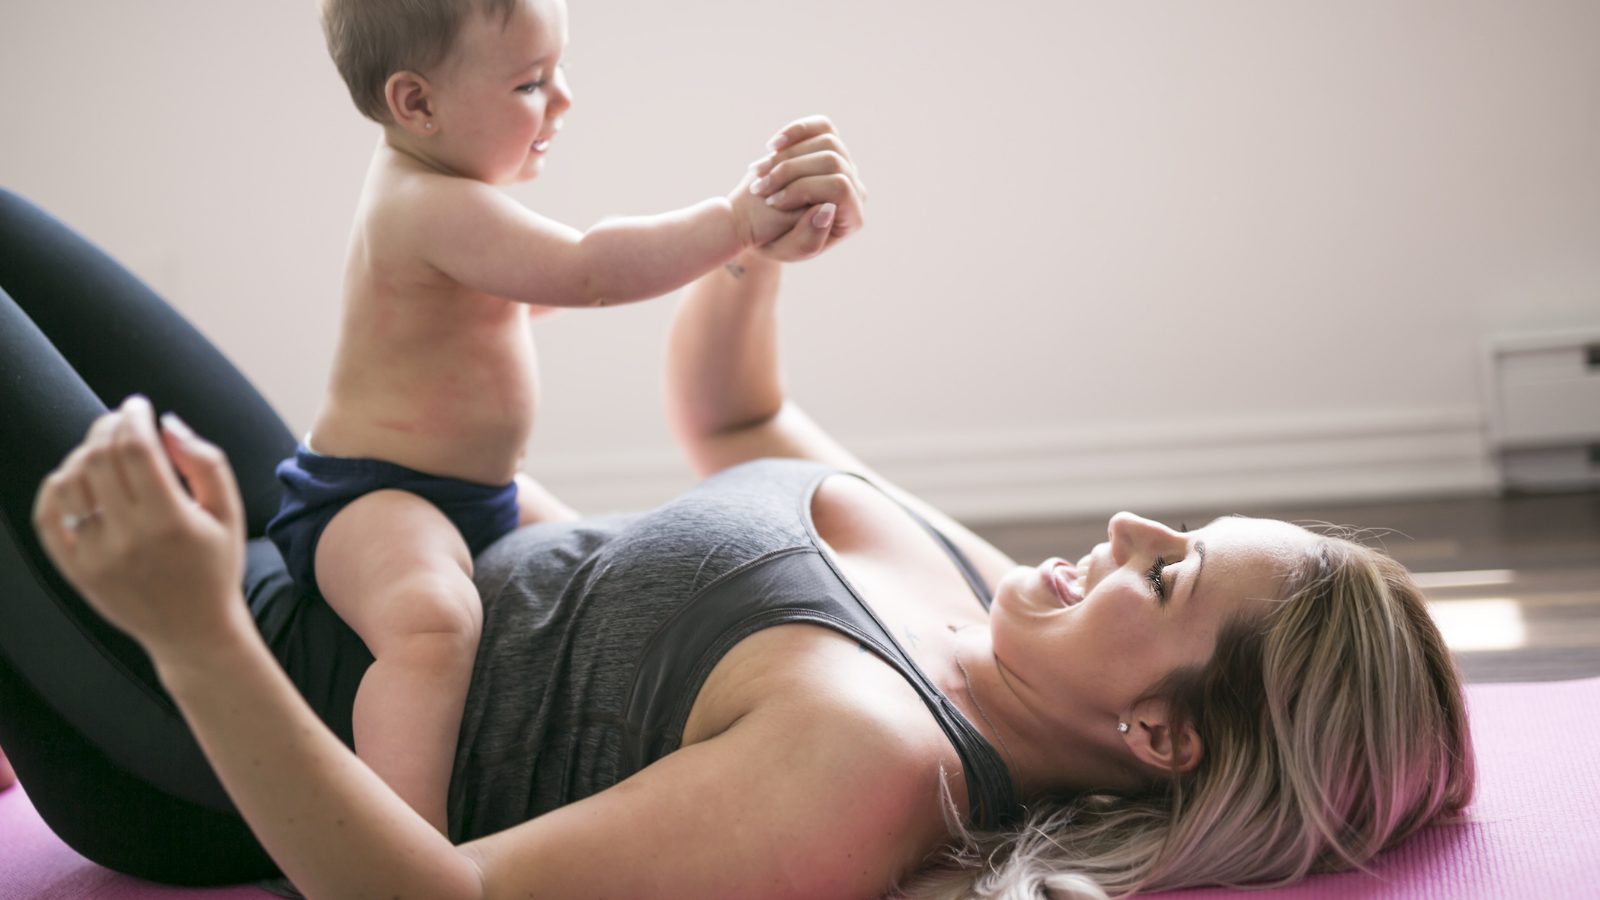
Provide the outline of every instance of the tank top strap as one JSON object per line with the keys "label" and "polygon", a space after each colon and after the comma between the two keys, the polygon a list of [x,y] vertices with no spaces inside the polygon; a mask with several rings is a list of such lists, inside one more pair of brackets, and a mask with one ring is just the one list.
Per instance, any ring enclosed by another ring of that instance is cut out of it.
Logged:
{"label": "tank top strap", "polygon": [[[859,616],[859,633],[872,635],[871,648],[912,684],[961,757],[969,801],[969,823],[975,828],[993,831],[1017,819],[1021,807],[1009,771],[999,753],[911,658],[872,609],[868,606],[832,560],[819,549],[818,556],[831,570]],[[936,541],[962,575],[982,606],[988,610],[992,601],[992,593],[968,557],[944,534],[908,505],[894,501]],[[856,474],[832,469],[817,475],[804,496],[803,521],[812,540],[820,542],[809,514],[812,495],[828,475],[842,473],[872,483]]]}
{"label": "tank top strap", "polygon": [[[619,781],[678,748],[695,699],[714,666],[739,642],[758,631],[784,624],[803,623],[824,627],[854,639],[904,677],[920,697],[961,758],[973,826],[991,831],[1013,818],[1017,807],[1015,788],[1000,754],[918,667],[823,550],[809,511],[817,487],[838,469],[810,461],[773,459],[747,463],[716,475],[686,496],[681,510],[667,508],[674,533],[691,526],[709,550],[686,579],[691,594],[674,608],[641,646],[622,712],[623,727],[618,772]],[[987,609],[990,594],[965,555],[924,519],[907,511],[944,549]],[[745,548],[734,554],[723,551],[734,542]],[[723,509],[726,515],[712,516],[711,509]]]}

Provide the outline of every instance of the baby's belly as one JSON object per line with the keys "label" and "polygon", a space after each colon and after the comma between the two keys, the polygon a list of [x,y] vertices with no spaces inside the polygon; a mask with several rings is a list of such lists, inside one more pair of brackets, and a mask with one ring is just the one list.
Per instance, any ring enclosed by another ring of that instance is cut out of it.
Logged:
{"label": "baby's belly", "polygon": [[486,484],[508,484],[518,470],[536,415],[537,390],[532,378],[496,381],[442,377],[435,379],[416,379],[395,385],[354,384],[334,385],[311,433],[312,450],[327,456],[381,459],[427,473]]}

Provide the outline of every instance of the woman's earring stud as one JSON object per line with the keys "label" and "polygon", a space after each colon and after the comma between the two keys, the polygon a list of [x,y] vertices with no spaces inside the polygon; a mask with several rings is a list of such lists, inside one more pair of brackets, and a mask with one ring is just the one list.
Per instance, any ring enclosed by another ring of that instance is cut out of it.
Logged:
{"label": "woman's earring stud", "polygon": [[433,123],[429,122],[425,124],[425,128],[430,130],[434,127]]}
{"label": "woman's earring stud", "polygon": [[1125,722],[1119,722],[1117,729],[1119,733],[1125,734],[1129,732],[1130,728],[1129,724]]}

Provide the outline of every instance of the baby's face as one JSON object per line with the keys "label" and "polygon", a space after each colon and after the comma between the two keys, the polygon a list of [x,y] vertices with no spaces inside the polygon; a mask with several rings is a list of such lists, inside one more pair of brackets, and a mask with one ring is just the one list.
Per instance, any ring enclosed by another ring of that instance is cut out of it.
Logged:
{"label": "baby's face", "polygon": [[567,40],[567,16],[564,0],[525,0],[503,26],[498,17],[469,16],[448,58],[429,75],[434,88],[435,120],[439,129],[431,148],[439,160],[458,174],[496,185],[529,181],[541,172],[544,155],[572,101],[559,65]]}

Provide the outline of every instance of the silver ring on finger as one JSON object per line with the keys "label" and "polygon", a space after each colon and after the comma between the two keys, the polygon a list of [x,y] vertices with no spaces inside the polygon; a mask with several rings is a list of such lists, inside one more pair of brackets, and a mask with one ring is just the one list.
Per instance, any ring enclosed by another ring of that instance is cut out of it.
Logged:
{"label": "silver ring on finger", "polygon": [[89,522],[99,517],[102,509],[96,508],[82,514],[69,513],[62,516],[61,524],[64,529],[75,532]]}

